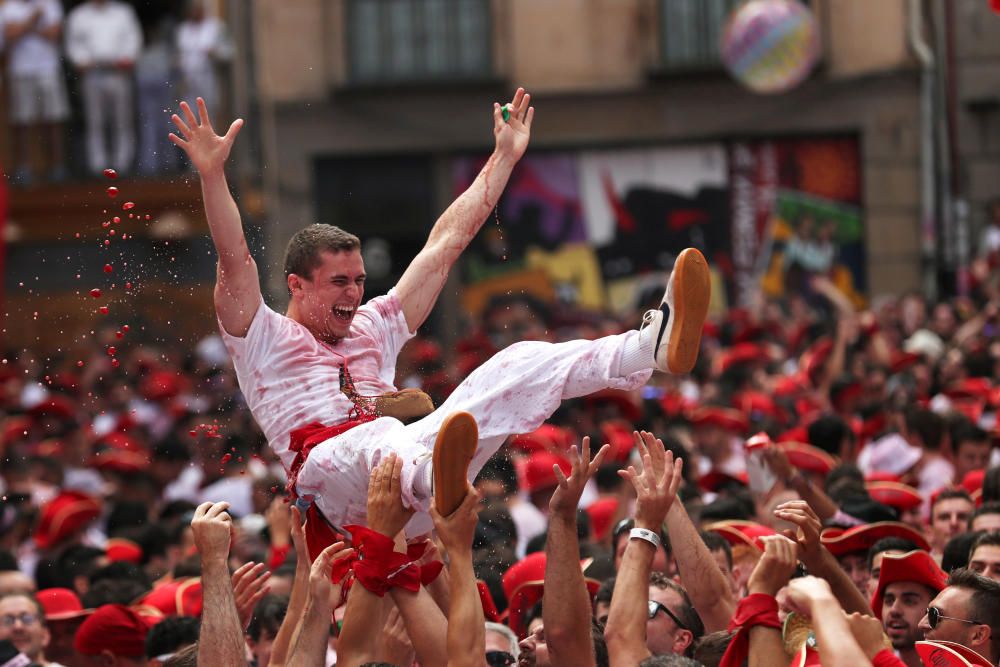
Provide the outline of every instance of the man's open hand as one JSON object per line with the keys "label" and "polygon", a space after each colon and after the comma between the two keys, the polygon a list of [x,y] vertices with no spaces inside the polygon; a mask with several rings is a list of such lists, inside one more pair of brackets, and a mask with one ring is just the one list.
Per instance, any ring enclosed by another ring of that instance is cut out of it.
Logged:
{"label": "man's open hand", "polygon": [[353,554],[354,550],[347,547],[344,542],[336,542],[323,550],[312,564],[309,579],[309,590],[312,603],[332,612],[341,599],[341,584],[334,584],[331,577],[334,562]]}
{"label": "man's open hand", "polygon": [[372,471],[369,482],[367,505],[367,519],[369,528],[393,539],[400,532],[412,516],[415,511],[403,505],[401,494],[401,478],[403,462],[396,454],[389,454]]}
{"label": "man's open hand", "polygon": [[199,97],[197,101],[200,118],[196,118],[189,105],[182,101],[180,105],[184,119],[174,113],[171,118],[184,139],[173,133],[168,134],[170,141],[185,151],[194,166],[201,175],[214,171],[221,170],[230,152],[232,146],[243,124],[243,119],[238,119],[233,122],[224,136],[217,135],[212,126],[204,100]]}
{"label": "man's open hand", "polygon": [[[496,152],[512,158],[516,161],[520,159],[526,150],[530,139],[530,132],[534,114],[534,110],[530,105],[530,95],[525,92],[523,88],[518,88],[511,102],[505,105],[495,103],[493,113],[494,120],[495,148]],[[503,117],[504,107],[510,111],[506,122]]]}
{"label": "man's open hand", "polygon": [[228,557],[233,534],[233,526],[232,519],[228,513],[229,503],[223,502],[217,503],[205,502],[196,509],[191,524],[195,546],[200,554],[203,562],[212,561],[225,561]]}
{"label": "man's open hand", "polygon": [[468,484],[465,498],[460,506],[451,514],[443,518],[432,504],[430,512],[440,540],[451,558],[460,553],[470,552],[478,519],[480,494]]}
{"label": "man's open hand", "polygon": [[683,461],[679,459],[674,461],[673,453],[665,451],[663,442],[650,436],[637,439],[637,444],[642,460],[642,474],[638,473],[631,465],[627,470],[619,471],[619,475],[629,481],[635,489],[637,498],[635,516],[636,527],[659,532],[669,510],[675,499],[682,480]]}
{"label": "man's open hand", "polygon": [[552,514],[576,521],[577,508],[586,483],[598,470],[611,447],[607,444],[602,447],[591,461],[590,456],[590,437],[583,437],[581,454],[575,445],[571,448],[570,457],[572,468],[571,474],[568,479],[558,465],[552,466],[559,482],[549,502],[549,507]]}

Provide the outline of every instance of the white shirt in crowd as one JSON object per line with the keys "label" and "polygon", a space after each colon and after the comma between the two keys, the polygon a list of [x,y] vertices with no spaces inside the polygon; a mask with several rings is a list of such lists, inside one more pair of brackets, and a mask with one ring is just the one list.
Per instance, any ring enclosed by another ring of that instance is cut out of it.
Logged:
{"label": "white shirt in crowd", "polygon": [[141,51],[143,40],[141,26],[131,5],[115,0],[89,0],[71,11],[66,20],[66,49],[69,60],[76,67],[100,66],[114,65],[122,61],[135,62]]}
{"label": "white shirt in crowd", "polygon": [[41,35],[40,31],[48,29],[61,23],[63,19],[63,11],[59,0],[8,0],[0,6],[0,31],[5,31],[8,26],[14,24],[22,24],[30,19],[37,10],[39,17],[32,30],[7,45],[8,71],[12,76],[32,76],[56,74],[60,73],[61,63],[58,41],[51,40]]}
{"label": "white shirt in crowd", "polygon": [[207,16],[201,21],[185,21],[179,25],[176,37],[180,69],[187,76],[197,76],[203,72],[212,68],[216,59],[224,60],[229,58],[229,47],[225,26],[221,20],[216,17]]}

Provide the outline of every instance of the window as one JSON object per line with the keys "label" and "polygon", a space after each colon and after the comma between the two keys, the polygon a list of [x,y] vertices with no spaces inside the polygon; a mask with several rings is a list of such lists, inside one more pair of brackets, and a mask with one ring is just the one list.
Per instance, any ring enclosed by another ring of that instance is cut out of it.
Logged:
{"label": "window", "polygon": [[661,65],[666,69],[711,69],[721,66],[720,41],[726,23],[733,9],[742,4],[744,0],[660,0]]}
{"label": "window", "polygon": [[347,35],[350,82],[358,84],[384,84],[410,82],[482,80],[491,75],[492,42],[489,0],[348,0]]}

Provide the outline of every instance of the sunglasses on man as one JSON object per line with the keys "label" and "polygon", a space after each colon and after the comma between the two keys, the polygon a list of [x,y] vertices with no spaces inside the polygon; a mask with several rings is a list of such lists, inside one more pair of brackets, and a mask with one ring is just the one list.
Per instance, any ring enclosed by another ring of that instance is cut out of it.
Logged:
{"label": "sunglasses on man", "polygon": [[982,624],[978,621],[963,619],[944,615],[939,608],[931,606],[927,608],[926,613],[928,619],[928,623],[931,629],[936,629],[942,620],[953,620],[972,625]]}
{"label": "sunglasses on man", "polygon": [[516,660],[514,656],[511,653],[503,651],[487,651],[485,654],[486,662],[489,667],[509,667],[515,664]]}
{"label": "sunglasses on man", "polygon": [[648,619],[651,620],[655,617],[658,612],[661,611],[674,621],[676,625],[682,629],[690,630],[670,609],[661,603],[652,600],[648,600]]}

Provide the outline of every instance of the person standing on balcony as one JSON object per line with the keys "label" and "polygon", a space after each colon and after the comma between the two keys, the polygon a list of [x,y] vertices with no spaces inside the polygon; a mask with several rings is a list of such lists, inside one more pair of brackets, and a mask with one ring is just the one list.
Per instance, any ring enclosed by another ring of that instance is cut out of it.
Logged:
{"label": "person standing on balcony", "polygon": [[[132,6],[117,0],[88,0],[69,12],[66,29],[66,47],[68,59],[81,75],[87,131],[87,146],[88,168],[97,175],[110,166],[122,174],[131,168],[135,150],[135,134],[133,117],[132,82],[133,69],[143,44],[142,30]],[[109,146],[104,133],[111,127],[113,150],[109,151]]]}
{"label": "person standing on balcony", "polygon": [[225,25],[218,17],[207,15],[203,0],[191,0],[187,17],[180,25],[177,32],[176,40],[183,85],[183,96],[188,97],[201,96],[209,108],[218,108],[220,92],[217,77],[217,67],[222,63],[229,61],[232,56],[232,47]]}
{"label": "person standing on balcony", "polygon": [[33,181],[29,153],[31,143],[42,140],[36,135],[41,134],[48,148],[47,163],[50,181],[60,181],[65,179],[63,140],[63,125],[69,112],[63,71],[58,42],[62,30],[63,12],[59,0],[11,0],[0,5],[0,23],[8,50],[7,64],[10,113],[10,121],[14,128],[12,134],[15,168],[11,181],[19,185],[29,185]]}

